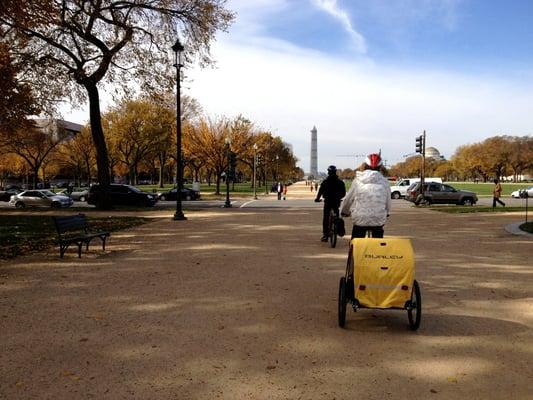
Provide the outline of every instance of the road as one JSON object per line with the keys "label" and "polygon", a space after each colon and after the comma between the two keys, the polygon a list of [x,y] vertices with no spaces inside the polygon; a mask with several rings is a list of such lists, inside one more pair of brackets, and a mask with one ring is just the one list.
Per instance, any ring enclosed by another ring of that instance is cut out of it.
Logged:
{"label": "road", "polygon": [[[286,201],[278,200],[276,194],[260,194],[257,201],[250,197],[237,197],[231,198],[232,207],[237,208],[321,208],[322,205],[313,202],[313,194],[307,194],[305,188],[296,188],[296,193],[294,193],[294,186]],[[183,201],[182,205],[184,209],[198,209],[223,208],[226,200],[199,200],[197,201]],[[501,199],[509,206],[525,206],[525,199],[516,199],[508,197]],[[174,209],[176,203],[173,201],[160,201],[155,204],[155,209]],[[400,199],[398,200],[393,200],[394,207],[404,208],[413,206],[411,202]],[[492,206],[492,197],[480,197],[477,205],[482,206]],[[74,201],[73,208],[94,208],[94,206],[89,205],[85,202]],[[12,209],[8,202],[0,202],[0,209]],[[533,207],[533,201],[530,200],[530,206]]]}
{"label": "road", "polygon": [[[96,245],[79,260],[73,250],[60,260],[56,249],[0,263],[0,318],[2,329],[2,350],[0,354],[0,399],[386,399],[531,399],[533,332],[533,275],[531,271],[532,238],[509,235],[502,227],[520,217],[507,213],[449,215],[396,202],[385,235],[411,237],[416,254],[417,278],[422,287],[423,317],[419,332],[409,331],[405,311],[362,310],[348,315],[346,329],[337,327],[337,298],[339,278],[344,272],[348,241],[345,237],[334,250],[320,241],[321,206],[293,188],[290,200],[262,199],[264,206],[226,209],[214,208],[188,213],[188,221],[172,221],[172,209],[152,212],[157,221],[112,235],[104,253]],[[301,201],[306,207],[291,207]]]}

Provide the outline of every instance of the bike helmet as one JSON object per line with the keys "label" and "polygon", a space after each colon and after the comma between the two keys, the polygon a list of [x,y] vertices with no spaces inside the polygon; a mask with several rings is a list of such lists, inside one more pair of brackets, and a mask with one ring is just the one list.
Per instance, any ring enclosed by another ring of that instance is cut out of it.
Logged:
{"label": "bike helmet", "polygon": [[382,160],[379,154],[373,153],[371,154],[370,154],[366,157],[365,162],[368,166],[369,168],[373,170],[377,170],[383,165]]}
{"label": "bike helmet", "polygon": [[332,165],[330,165],[327,170],[329,176],[330,175],[335,175],[337,170],[336,166]]}

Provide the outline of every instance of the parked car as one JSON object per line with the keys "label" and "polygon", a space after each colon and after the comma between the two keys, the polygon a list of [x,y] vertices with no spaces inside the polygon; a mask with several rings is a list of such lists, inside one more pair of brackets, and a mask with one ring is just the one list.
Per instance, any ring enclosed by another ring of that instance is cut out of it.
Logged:
{"label": "parked car", "polygon": [[531,198],[533,197],[533,186],[531,186],[531,187],[524,189],[518,190],[511,193],[511,197],[516,198],[520,198],[520,192],[523,190],[524,190],[528,193],[528,197]]}
{"label": "parked car", "polygon": [[[470,205],[474,205],[478,200],[476,193],[462,190],[458,190],[449,185],[436,182],[430,182],[428,183],[424,183],[424,201],[428,204],[449,204]],[[420,200],[418,196],[420,191],[420,182],[417,182],[409,187],[406,199],[419,205]]]}
{"label": "parked car", "polygon": [[[109,188],[109,193],[112,205],[122,205],[145,206],[154,206],[157,201],[156,195],[144,192],[134,186],[122,184],[111,184]],[[96,205],[101,194],[101,185],[97,184],[91,186],[86,199],[88,204],[92,205]]]}
{"label": "parked car", "polygon": [[[200,192],[189,188],[182,188],[181,195],[182,200],[186,200],[187,201],[192,200],[196,200],[200,199]],[[177,189],[175,188],[165,192],[161,192],[157,194],[158,199],[163,201],[168,200],[175,201],[177,197]]]}
{"label": "parked car", "polygon": [[69,207],[73,204],[73,200],[68,197],[56,194],[48,190],[42,189],[44,190],[27,190],[15,195],[11,197],[9,204],[15,206],[16,208],[35,207],[50,207],[54,208]]}
{"label": "parked car", "polygon": [[69,189],[65,189],[57,193],[59,194],[63,194],[71,198],[75,201],[79,201],[83,202],[86,201],[89,190],[89,188],[87,187],[74,187],[70,193],[69,194]]}
{"label": "parked car", "polygon": [[22,190],[15,188],[10,188],[4,191],[0,191],[0,201],[2,201],[6,202],[10,201],[11,196],[21,193]]}
{"label": "parked car", "polygon": [[[399,199],[406,196],[408,188],[415,183],[419,182],[421,178],[400,178],[395,184],[391,186],[391,199]],[[426,177],[424,182],[435,182],[442,183],[442,179],[437,177]]]}

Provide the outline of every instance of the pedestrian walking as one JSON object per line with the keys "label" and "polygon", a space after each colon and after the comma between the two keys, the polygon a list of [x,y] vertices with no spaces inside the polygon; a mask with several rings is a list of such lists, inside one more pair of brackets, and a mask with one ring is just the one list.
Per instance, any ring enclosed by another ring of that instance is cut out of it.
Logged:
{"label": "pedestrian walking", "polygon": [[501,184],[500,184],[498,179],[494,179],[494,183],[495,185],[493,191],[493,203],[492,207],[495,208],[497,203],[501,204],[504,208],[505,207],[505,203],[504,202],[500,200],[502,189]]}
{"label": "pedestrian walking", "polygon": [[310,185],[310,191],[313,192],[314,186],[313,182],[311,180]]}
{"label": "pedestrian walking", "polygon": [[280,181],[279,183],[278,181],[276,189],[278,198],[278,200],[281,200],[282,195],[283,191],[283,185]]}
{"label": "pedestrian walking", "polygon": [[318,192],[318,182],[315,182],[314,187],[316,192],[317,190]]}
{"label": "pedestrian walking", "polygon": [[286,200],[287,192],[287,185],[284,185],[283,190],[283,200]]}

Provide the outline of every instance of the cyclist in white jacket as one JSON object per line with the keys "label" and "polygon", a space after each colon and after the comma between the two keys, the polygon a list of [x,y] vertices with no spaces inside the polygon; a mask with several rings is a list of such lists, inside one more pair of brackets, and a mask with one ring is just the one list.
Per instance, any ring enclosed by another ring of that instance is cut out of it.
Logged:
{"label": "cyclist in white jacket", "polygon": [[342,203],[341,210],[341,216],[351,216],[353,224],[352,234],[352,238],[361,238],[365,237],[367,231],[371,231],[373,238],[382,238],[384,234],[383,228],[390,213],[391,207],[391,192],[389,183],[382,175],[379,171],[382,166],[382,161],[380,155],[374,153],[368,156],[363,165],[364,171],[356,171],[356,176],[349,191]]}

